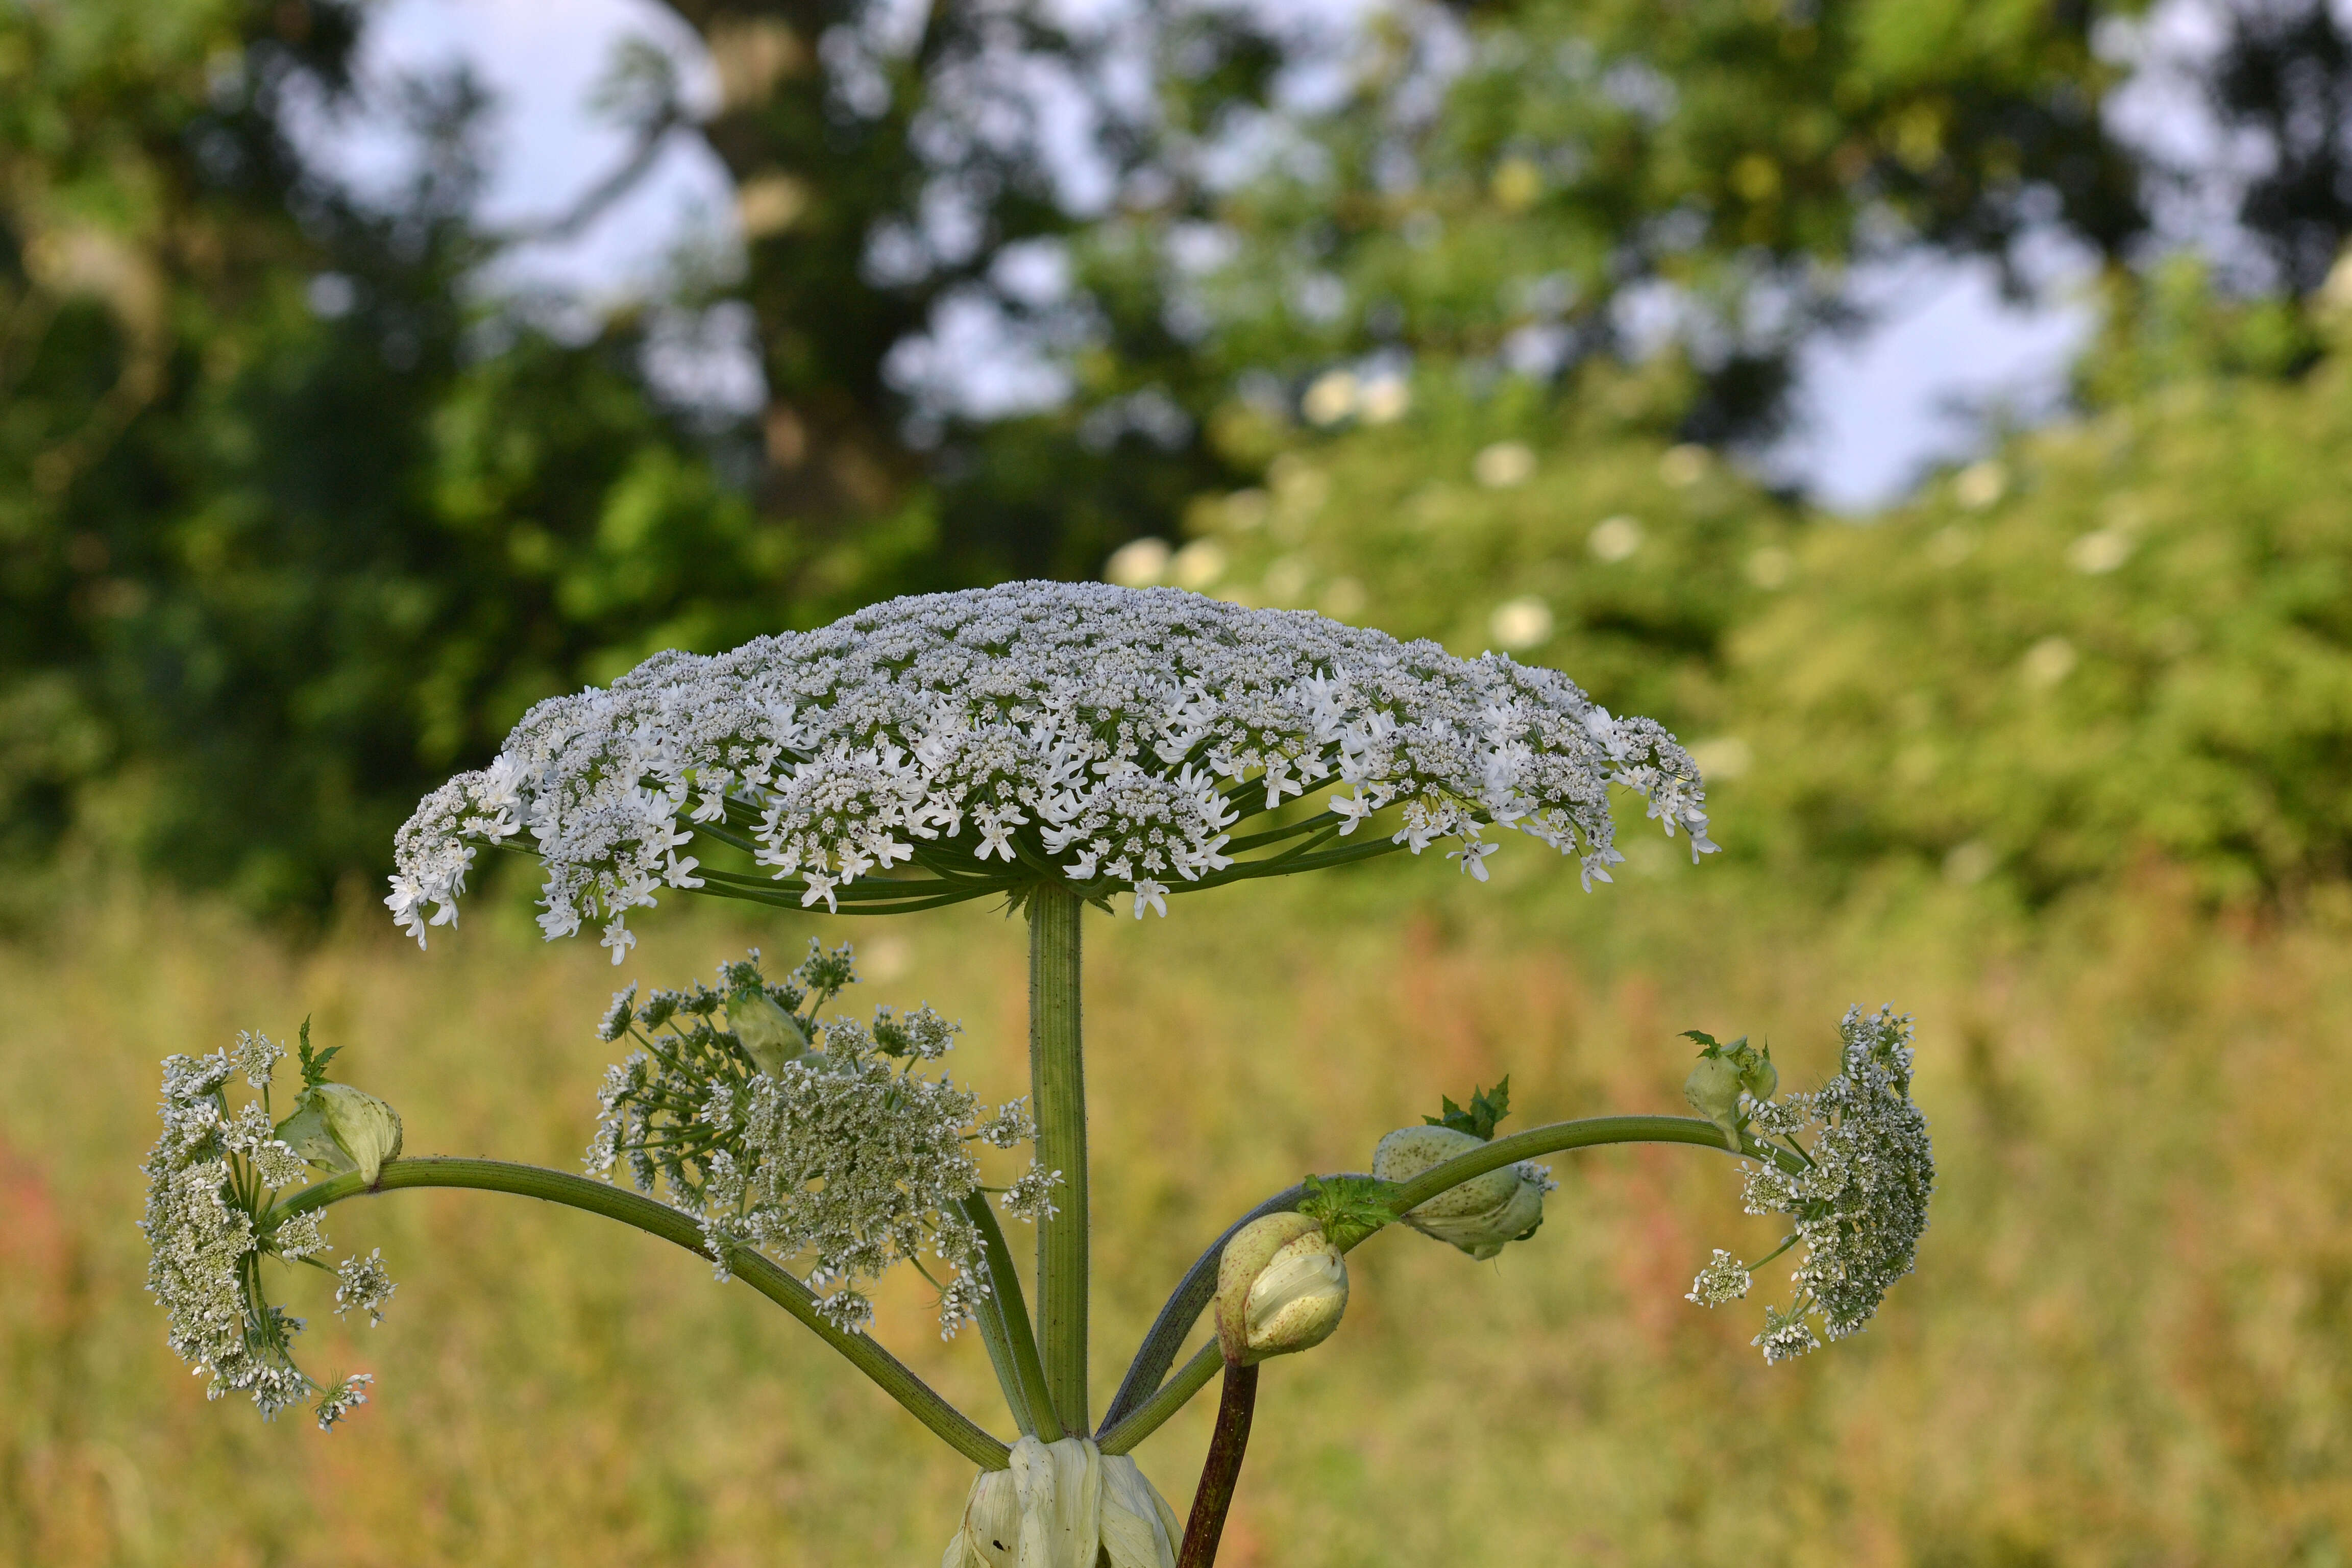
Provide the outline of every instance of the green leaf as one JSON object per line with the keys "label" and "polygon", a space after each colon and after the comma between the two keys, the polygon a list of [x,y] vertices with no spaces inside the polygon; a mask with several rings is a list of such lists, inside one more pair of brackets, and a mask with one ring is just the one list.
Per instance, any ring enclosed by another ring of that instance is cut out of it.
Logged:
{"label": "green leaf", "polygon": [[1441,1115],[1423,1118],[1425,1123],[1467,1132],[1484,1141],[1491,1141],[1499,1123],[1508,1116],[1509,1078],[1507,1074],[1491,1090],[1475,1088],[1469,1108],[1465,1110],[1448,1097],[1441,1097]]}
{"label": "green leaf", "polygon": [[1703,1048],[1698,1054],[1703,1058],[1723,1057],[1743,1061],[1755,1054],[1748,1047],[1748,1037],[1744,1035],[1727,1042],[1720,1041],[1711,1035],[1700,1030],[1683,1031],[1683,1037],[1699,1043]]}
{"label": "green leaf", "polygon": [[1298,1205],[1298,1212],[1317,1221],[1333,1245],[1345,1249],[1392,1222],[1396,1217],[1384,1194],[1395,1184],[1362,1175],[1308,1176],[1303,1182],[1307,1193]]}
{"label": "green leaf", "polygon": [[299,1029],[299,1058],[305,1088],[313,1088],[327,1081],[327,1066],[344,1048],[338,1046],[315,1054],[310,1039],[310,1019],[306,1017]]}

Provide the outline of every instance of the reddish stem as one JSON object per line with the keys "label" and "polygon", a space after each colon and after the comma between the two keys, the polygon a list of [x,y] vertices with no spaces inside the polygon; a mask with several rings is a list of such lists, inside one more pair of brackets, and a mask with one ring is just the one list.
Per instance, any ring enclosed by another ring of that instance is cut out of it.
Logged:
{"label": "reddish stem", "polygon": [[1225,1366],[1221,1400],[1213,1436],[1178,1558],[1177,1568],[1212,1568],[1234,1493],[1253,1421],[1259,1372],[1256,1365],[1240,1366],[1229,1362]]}

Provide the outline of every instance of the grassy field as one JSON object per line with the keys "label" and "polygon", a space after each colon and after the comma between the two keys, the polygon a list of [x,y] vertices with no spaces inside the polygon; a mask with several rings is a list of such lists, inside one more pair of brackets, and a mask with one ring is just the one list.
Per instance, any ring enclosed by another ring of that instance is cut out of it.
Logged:
{"label": "grassy field", "polygon": [[[1763,1034],[1799,1082],[1824,1072],[1844,1005],[1893,999],[1919,1016],[1921,1100],[1932,1119],[1944,1174],[1919,1265],[1864,1337],[1775,1371],[1748,1348],[1760,1304],[1707,1314],[1680,1299],[1709,1246],[1754,1247],[1727,1161],[1685,1149],[1564,1157],[1543,1233],[1487,1266],[1402,1231],[1357,1252],[1349,1320],[1322,1351],[1271,1367],[1224,1562],[1246,1564],[2342,1564],[2352,1543],[2352,916],[2327,900],[2278,926],[2215,924],[2160,874],[2028,925],[1933,892],[1823,926],[1708,873],[1632,877],[1590,899],[1564,894],[1525,852],[1499,889],[1470,889],[1430,866],[1181,901],[1169,921],[1090,921],[1087,1007],[1097,1182],[1097,1404],[1162,1291],[1225,1217],[1306,1171],[1364,1167],[1379,1133],[1508,1070],[1521,1125],[1575,1114],[1678,1108],[1685,1027]],[[336,1436],[205,1400],[164,1348],[134,1226],[160,1056],[214,1048],[242,1026],[289,1034],[306,1013],[348,1077],[401,1107],[410,1152],[482,1152],[575,1166],[607,1050],[593,1027],[619,977],[674,984],[751,943],[795,953],[816,924],[666,911],[617,976],[586,943],[543,948],[489,901],[424,956],[370,918],[299,949],[205,911],[117,897],[0,952],[15,1025],[0,1058],[0,1561],[34,1565],[929,1564],[944,1543],[970,1470],[766,1303],[679,1252],[600,1221],[491,1194],[404,1193],[334,1211],[338,1244],[382,1247],[402,1287],[382,1330],[345,1330],[302,1285],[311,1371],[373,1370],[378,1398]],[[930,1001],[968,1025],[952,1066],[992,1095],[1025,1089],[1019,924],[967,910],[825,932],[866,938],[861,1003]],[[1007,1430],[976,1336],[939,1342],[922,1292],[899,1280],[883,1296],[879,1334],[990,1425]],[[1181,1508],[1206,1440],[1204,1400],[1138,1455]]]}

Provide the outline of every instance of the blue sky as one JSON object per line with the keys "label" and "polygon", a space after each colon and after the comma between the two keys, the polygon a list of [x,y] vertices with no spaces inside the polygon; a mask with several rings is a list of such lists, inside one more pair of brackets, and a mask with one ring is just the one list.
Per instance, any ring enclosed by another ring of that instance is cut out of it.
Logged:
{"label": "blue sky", "polygon": [[[2091,322],[2087,309],[2069,300],[2061,263],[2047,302],[2026,308],[2002,302],[1987,267],[1921,261],[1860,273],[1856,290],[1875,308],[1877,325],[1853,338],[1817,344],[1802,363],[1800,427],[1772,461],[1832,510],[1861,510],[1895,499],[1931,462],[1969,455],[1984,425],[1970,411],[2000,410],[2012,421],[2043,416],[2063,395],[2065,371]],[[495,97],[491,131],[495,162],[485,216],[516,222],[558,211],[625,153],[622,136],[595,119],[586,102],[616,39],[634,32],[652,38],[688,63],[688,85],[709,92],[691,32],[651,0],[386,0],[373,9],[363,68],[373,75],[466,60]],[[674,136],[650,178],[575,241],[525,249],[507,264],[512,280],[539,279],[596,295],[620,293],[656,272],[669,251],[690,235],[724,235],[732,224],[731,191],[718,161],[690,135]],[[362,125],[338,137],[344,160],[361,173],[390,174],[401,156],[397,142]]]}

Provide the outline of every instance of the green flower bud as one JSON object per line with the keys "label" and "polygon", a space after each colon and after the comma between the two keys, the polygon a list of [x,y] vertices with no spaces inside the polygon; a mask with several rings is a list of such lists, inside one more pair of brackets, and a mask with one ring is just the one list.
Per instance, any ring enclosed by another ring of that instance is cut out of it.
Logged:
{"label": "green flower bud", "polygon": [[1048,1445],[1032,1435],[1014,1444],[1007,1470],[980,1472],[972,1484],[961,1521],[942,1559],[941,1568],[1097,1568],[1106,1557],[1113,1568],[1173,1568],[1182,1529],[1171,1508],[1126,1456],[1103,1456],[1089,1437],[1068,1437]]}
{"label": "green flower bud", "polygon": [[1727,1147],[1736,1152],[1740,1148],[1740,1126],[1739,1101],[1742,1089],[1742,1072],[1738,1063],[1718,1047],[1710,1047],[1699,1056],[1685,1084],[1685,1098],[1699,1113],[1724,1131]]}
{"label": "green flower bud", "polygon": [[277,1126],[277,1136],[309,1162],[334,1173],[359,1170],[368,1186],[375,1185],[383,1165],[398,1157],[402,1144],[402,1122],[397,1111],[383,1100],[349,1085],[325,1081],[307,1088],[297,1097],[295,1112]]}
{"label": "green flower bud", "polygon": [[1246,1364],[1310,1348],[1334,1332],[1345,1310],[1349,1288],[1344,1258],[1314,1219],[1294,1212],[1265,1215],[1236,1231],[1222,1252],[1215,1305],[1220,1344],[1229,1363]]}
{"label": "green flower bud", "polygon": [[1779,1076],[1767,1047],[1745,1047],[1741,1061],[1741,1084],[1750,1097],[1759,1101],[1769,1100],[1777,1091]]}
{"label": "green flower bud", "polygon": [[[1543,1196],[1551,1184],[1541,1167],[1522,1163],[1483,1174],[1435,1196],[1403,1215],[1404,1222],[1426,1235],[1450,1244],[1482,1261],[1495,1258],[1508,1242],[1529,1238],[1543,1223]],[[1382,1138],[1375,1152],[1372,1174],[1385,1181],[1402,1182],[1484,1145],[1487,1142],[1460,1129],[1434,1126],[1398,1129]]]}
{"label": "green flower bud", "polygon": [[751,1057],[757,1070],[771,1077],[778,1076],[786,1063],[801,1057],[808,1048],[809,1041],[798,1020],[778,1005],[763,988],[753,986],[736,991],[725,1003],[728,1023]]}

